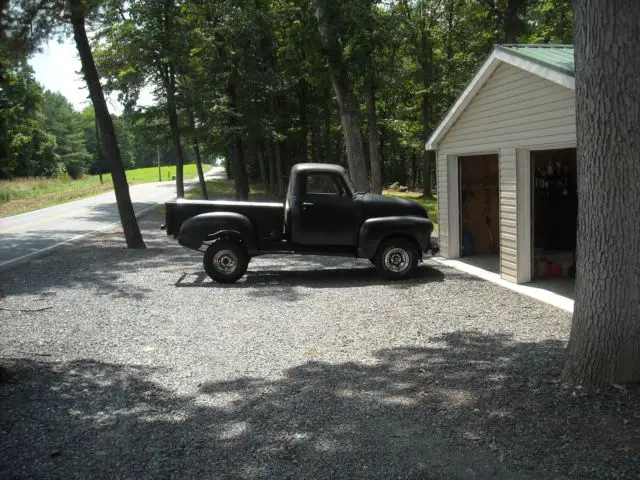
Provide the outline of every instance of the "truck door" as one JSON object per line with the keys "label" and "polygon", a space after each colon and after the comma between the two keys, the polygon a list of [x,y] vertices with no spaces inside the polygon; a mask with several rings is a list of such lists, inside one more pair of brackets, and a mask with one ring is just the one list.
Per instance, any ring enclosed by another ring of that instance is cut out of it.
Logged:
{"label": "truck door", "polygon": [[292,214],[293,220],[292,239],[294,243],[305,245],[350,246],[356,245],[356,205],[349,190],[340,175],[328,172],[311,172],[302,173],[301,185],[297,196],[292,198]]}

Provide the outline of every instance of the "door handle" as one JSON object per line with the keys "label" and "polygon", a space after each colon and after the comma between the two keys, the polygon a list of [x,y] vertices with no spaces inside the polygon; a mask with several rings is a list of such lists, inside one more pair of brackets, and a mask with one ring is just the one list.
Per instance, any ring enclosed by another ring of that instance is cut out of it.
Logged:
{"label": "door handle", "polygon": [[315,206],[313,205],[315,204],[308,202],[303,202],[302,205],[304,209],[311,207]]}

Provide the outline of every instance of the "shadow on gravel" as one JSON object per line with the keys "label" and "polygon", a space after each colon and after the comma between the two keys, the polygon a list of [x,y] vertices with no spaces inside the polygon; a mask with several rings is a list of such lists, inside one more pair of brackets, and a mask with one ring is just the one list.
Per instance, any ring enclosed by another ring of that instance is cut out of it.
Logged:
{"label": "shadow on gravel", "polygon": [[182,288],[198,287],[205,288],[238,288],[264,286],[271,286],[290,287],[297,286],[313,288],[357,288],[370,285],[386,285],[397,288],[405,288],[410,285],[444,281],[444,274],[440,271],[428,266],[420,266],[412,278],[396,282],[380,279],[374,267],[359,267],[355,266],[351,268],[328,268],[304,270],[275,270],[269,269],[261,270],[249,270],[244,278],[236,283],[228,284],[217,283],[209,279],[205,272],[181,275],[174,286]]}
{"label": "shadow on gravel", "polygon": [[[48,292],[53,289],[63,289],[76,287],[93,288],[96,294],[141,299],[150,291],[143,287],[131,285],[127,280],[127,275],[144,270],[166,270],[185,267],[201,261],[200,254],[171,244],[165,233],[159,230],[161,219],[158,213],[147,216],[139,221],[147,248],[140,250],[127,249],[121,232],[115,231],[98,234],[64,245],[25,264],[19,265],[1,273],[3,281],[0,285],[0,295],[36,295]],[[33,234],[36,238],[46,234]]]}
{"label": "shadow on gravel", "polygon": [[198,383],[195,396],[179,395],[160,383],[169,372],[139,366],[104,364],[89,359],[65,363],[3,359],[10,378],[0,388],[2,438],[0,462],[0,478],[404,478],[437,479],[476,478],[636,478],[640,468],[640,389],[591,391],[568,389],[555,382],[562,369],[563,342],[517,343],[508,336],[459,331],[431,339],[428,348],[389,348],[376,352],[377,363],[325,363],[320,357],[284,372],[280,380],[240,377],[231,381]]}
{"label": "shadow on gravel", "polygon": [[[202,253],[184,248],[158,228],[163,222],[162,214],[158,210],[139,220],[147,248],[143,250],[127,250],[121,232],[110,232],[96,235],[61,247],[43,256],[2,273],[8,281],[0,283],[0,299],[3,294],[17,296],[46,294],[52,290],[77,287],[92,288],[96,294],[131,298],[142,300],[149,292],[148,288],[128,282],[128,275],[147,270],[152,275],[168,271],[175,272],[175,286],[180,287],[238,288],[271,286],[278,289],[278,296],[284,300],[295,300],[299,296],[290,290],[296,286],[319,288],[355,288],[370,285],[387,285],[391,288],[400,288],[423,283],[444,281],[445,277],[441,271],[426,264],[421,264],[413,278],[399,282],[393,282],[380,279],[368,260],[339,257],[288,255],[269,255],[253,259],[245,277],[235,284],[221,284],[212,282],[202,268]],[[274,292],[269,290],[255,293],[270,295]],[[33,237],[41,237],[45,234],[37,234]]]}

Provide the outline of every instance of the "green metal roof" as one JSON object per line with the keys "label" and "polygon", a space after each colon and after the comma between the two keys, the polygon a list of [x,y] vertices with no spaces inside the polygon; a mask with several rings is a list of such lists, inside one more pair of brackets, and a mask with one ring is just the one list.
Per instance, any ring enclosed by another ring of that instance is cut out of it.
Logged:
{"label": "green metal roof", "polygon": [[499,45],[498,48],[509,53],[514,54],[526,59],[547,67],[569,75],[574,76],[575,69],[574,60],[574,47],[571,45],[547,44],[521,45]]}

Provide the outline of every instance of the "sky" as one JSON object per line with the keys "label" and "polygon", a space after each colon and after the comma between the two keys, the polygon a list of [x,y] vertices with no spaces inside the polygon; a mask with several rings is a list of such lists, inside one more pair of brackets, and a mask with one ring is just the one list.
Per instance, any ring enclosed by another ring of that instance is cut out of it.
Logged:
{"label": "sky", "polygon": [[[77,110],[81,110],[91,105],[88,95],[88,91],[81,73],[81,65],[74,42],[69,38],[60,43],[55,40],[51,40],[42,48],[42,52],[34,55],[29,61],[35,73],[36,79],[45,89],[63,94]],[[122,111],[122,106],[117,100],[117,94],[112,94],[106,97],[110,113],[119,115]],[[148,106],[152,100],[150,93],[143,90],[140,103]]]}

